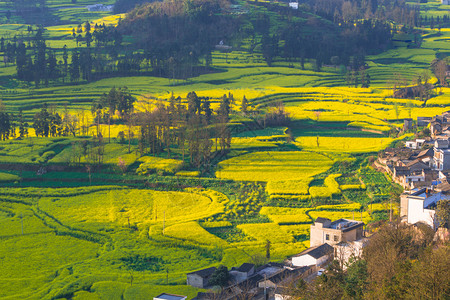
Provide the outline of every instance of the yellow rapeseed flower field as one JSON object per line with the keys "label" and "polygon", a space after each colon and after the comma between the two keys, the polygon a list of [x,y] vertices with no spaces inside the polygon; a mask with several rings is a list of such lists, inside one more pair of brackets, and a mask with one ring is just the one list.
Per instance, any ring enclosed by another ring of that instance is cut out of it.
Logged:
{"label": "yellow rapeseed flower field", "polygon": [[321,154],[303,151],[302,152],[296,151],[282,152],[268,151],[266,152],[256,152],[243,155],[226,160],[219,163],[219,168],[216,172],[216,177],[220,178],[244,181],[260,181],[283,180],[301,179],[311,177],[326,171],[332,166],[333,161],[327,157]]}

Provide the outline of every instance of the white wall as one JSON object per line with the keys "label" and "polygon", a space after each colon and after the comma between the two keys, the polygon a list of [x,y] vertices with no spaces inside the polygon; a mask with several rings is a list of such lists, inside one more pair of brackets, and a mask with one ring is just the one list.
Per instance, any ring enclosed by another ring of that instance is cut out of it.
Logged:
{"label": "white wall", "polygon": [[408,215],[407,222],[411,224],[413,224],[419,222],[423,222],[431,226],[432,228],[434,225],[434,210],[432,210],[424,209],[424,201],[422,200],[409,199],[408,204]]}
{"label": "white wall", "polygon": [[311,256],[307,254],[301,256],[295,257],[292,258],[292,264],[295,266],[301,267],[304,266],[316,265],[318,262],[316,259]]}

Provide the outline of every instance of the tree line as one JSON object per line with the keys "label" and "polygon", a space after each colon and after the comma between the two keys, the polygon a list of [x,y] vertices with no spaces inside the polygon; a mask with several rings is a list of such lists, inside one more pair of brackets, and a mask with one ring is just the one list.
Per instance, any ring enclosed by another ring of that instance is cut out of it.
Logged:
{"label": "tree line", "polygon": [[[323,64],[335,64],[348,66],[353,70],[359,70],[364,56],[382,51],[389,47],[392,37],[392,27],[386,20],[370,15],[370,18],[362,19],[346,17],[337,19],[331,23],[311,13],[327,16],[325,9],[317,2],[314,7],[295,11],[289,8],[269,3],[252,3],[247,14],[234,14],[225,0],[200,0],[182,1],[167,0],[140,5],[130,11],[117,27],[86,23],[73,28],[72,36],[78,46],[70,51],[65,45],[62,49],[52,49],[47,46],[43,26],[38,28],[33,36],[9,39],[0,38],[0,49],[4,54],[4,64],[16,63],[17,75],[19,79],[39,86],[43,83],[47,86],[50,82],[67,81],[75,83],[81,80],[90,81],[106,77],[137,75],[142,74],[181,79],[186,79],[211,70],[212,52],[220,41],[239,49],[244,40],[251,40],[251,51],[261,51],[269,67],[275,59],[300,60],[303,68],[307,59],[314,59],[316,71],[320,71]],[[134,42],[126,47],[122,45],[124,35],[133,36]],[[340,13],[339,6],[336,0],[336,11]],[[255,48],[259,43],[261,46],[260,50]],[[29,35],[35,31],[31,28]]]}

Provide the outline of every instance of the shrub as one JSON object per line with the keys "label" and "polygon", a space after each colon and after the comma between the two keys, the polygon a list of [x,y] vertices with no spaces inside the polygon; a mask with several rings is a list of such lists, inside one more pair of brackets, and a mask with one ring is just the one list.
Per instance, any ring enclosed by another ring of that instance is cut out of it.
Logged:
{"label": "shrub", "polygon": [[156,157],[150,157],[141,157],[138,161],[142,162],[139,167],[136,171],[137,174],[142,175],[147,175],[156,172],[161,175],[168,174],[174,174],[183,167],[183,162],[179,160],[171,159],[167,159]]}

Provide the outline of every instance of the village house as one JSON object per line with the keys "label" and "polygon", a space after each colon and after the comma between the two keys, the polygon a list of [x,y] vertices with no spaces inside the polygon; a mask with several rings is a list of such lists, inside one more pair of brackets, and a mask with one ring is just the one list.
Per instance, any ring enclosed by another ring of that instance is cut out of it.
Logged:
{"label": "village house", "polygon": [[232,268],[229,272],[230,276],[232,277],[232,281],[236,282],[237,283],[241,282],[247,279],[255,273],[255,268],[254,264],[248,263],[244,263],[238,268],[232,267]]}
{"label": "village house", "polygon": [[289,7],[293,9],[298,9],[299,3],[297,2],[289,2]]}
{"label": "village house", "polygon": [[363,249],[366,244],[368,240],[367,238],[363,238],[358,240],[349,242],[342,242],[334,245],[334,259],[338,261],[343,269],[345,270],[348,264],[352,258],[360,258],[362,255]]}
{"label": "village house", "polygon": [[405,143],[405,147],[416,150],[417,149],[421,149],[424,145],[426,141],[425,139],[416,139],[412,141],[406,141]]}
{"label": "village house", "polygon": [[[405,189],[411,190],[417,188],[428,186],[436,179],[436,172],[428,168],[420,170],[412,171],[407,168],[403,167],[395,167],[395,172],[396,176],[393,178],[394,182],[398,183]],[[399,170],[401,168],[404,170]]]}
{"label": "village house", "polygon": [[297,267],[312,266],[317,266],[321,267],[326,265],[333,259],[334,249],[333,247],[326,243],[319,246],[311,247],[296,255],[291,258],[292,265]]}
{"label": "village house", "polygon": [[438,171],[450,169],[450,150],[449,148],[450,144],[448,139],[437,139],[435,142],[434,148],[433,165],[434,169],[438,170]]}
{"label": "village house", "polygon": [[184,296],[172,294],[163,293],[153,298],[153,300],[186,300],[187,298],[187,296]]}
{"label": "village house", "polygon": [[348,242],[358,240],[363,237],[363,229],[364,223],[359,221],[344,219],[340,219],[333,222],[327,218],[323,218],[319,217],[315,221],[313,225],[311,225],[310,236],[310,246],[312,247],[321,245],[325,243],[332,245],[337,244],[341,242]]}
{"label": "village house", "polygon": [[440,115],[437,115],[433,117],[430,123],[430,131],[432,135],[438,135],[442,133],[443,128],[448,126],[449,124],[450,126],[450,114],[449,112],[445,112]]}
{"label": "village house", "polygon": [[411,118],[408,118],[404,119],[404,121],[403,130],[406,131],[411,130],[413,127],[413,120]]}
{"label": "village house", "polygon": [[435,212],[435,208],[438,201],[443,200],[450,200],[450,194],[447,192],[437,192],[427,188],[421,189],[410,193],[406,192],[402,194],[400,198],[401,204],[400,216],[402,220],[410,224],[414,224],[418,222],[422,222],[429,225],[433,228],[436,228]]}
{"label": "village house", "polygon": [[217,267],[211,267],[209,268],[200,270],[193,272],[187,274],[187,285],[190,285],[194,287],[201,288],[205,288],[209,286],[209,280],[212,274],[216,271]]}
{"label": "village house", "polygon": [[428,125],[432,120],[432,118],[430,117],[417,117],[417,126],[420,127],[424,127],[428,126]]}

